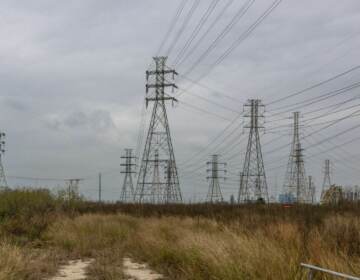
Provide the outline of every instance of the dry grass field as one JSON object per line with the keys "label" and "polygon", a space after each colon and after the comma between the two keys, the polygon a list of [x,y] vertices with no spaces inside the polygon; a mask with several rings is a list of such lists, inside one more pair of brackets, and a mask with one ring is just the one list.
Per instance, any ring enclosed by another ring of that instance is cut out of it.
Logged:
{"label": "dry grass field", "polygon": [[[156,271],[162,273],[170,279],[306,279],[306,272],[299,267],[300,262],[306,262],[349,274],[360,275],[360,205],[318,206],[308,206],[300,205],[285,209],[280,205],[244,205],[240,206],[224,205],[130,205],[90,203],[79,200],[69,202],[54,196],[44,190],[33,191],[27,190],[1,192],[0,197],[0,279],[42,279],[55,274],[60,264],[71,259],[92,257],[95,261],[88,271],[89,279],[124,279],[122,272],[122,261],[124,257],[147,263]],[[332,279],[318,273],[315,279]]]}

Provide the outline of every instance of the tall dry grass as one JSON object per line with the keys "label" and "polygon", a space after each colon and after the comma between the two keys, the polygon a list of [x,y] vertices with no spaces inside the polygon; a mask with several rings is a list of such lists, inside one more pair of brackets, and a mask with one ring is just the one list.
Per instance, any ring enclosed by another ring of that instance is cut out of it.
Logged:
{"label": "tall dry grass", "polygon": [[[44,190],[23,190],[0,192],[0,279],[40,279],[55,272],[59,263],[70,258],[92,257],[96,260],[90,271],[89,279],[122,279],[122,257],[131,256],[137,260],[147,262],[157,270],[174,279],[305,279],[305,271],[299,268],[300,262],[306,262],[351,274],[360,275],[360,204],[344,204],[336,206],[316,206],[296,205],[290,208],[284,208],[279,205],[161,205],[111,204],[85,202],[80,199],[68,201],[62,196],[55,196]],[[323,275],[319,274],[316,279],[328,279]]]}
{"label": "tall dry grass", "polygon": [[[357,246],[360,239],[360,222],[358,217],[350,216],[338,216],[325,218],[321,225],[315,226],[305,233],[303,225],[296,222],[285,221],[264,222],[262,226],[248,226],[237,222],[225,224],[209,218],[163,217],[159,218],[153,217],[144,218],[121,215],[94,215],[88,214],[72,219],[67,219],[53,225],[48,232],[48,238],[61,248],[66,248],[72,252],[93,256],[100,250],[110,249],[122,256],[129,255],[138,260],[145,261],[158,270],[174,279],[306,279],[305,272],[299,266],[300,262],[308,262],[351,274],[360,275],[360,253],[351,247]],[[318,279],[328,279],[323,275],[318,275]],[[330,229],[333,234],[328,234]]]}
{"label": "tall dry grass", "polygon": [[61,256],[55,252],[39,250],[29,247],[25,247],[14,244],[12,241],[2,240],[0,243],[0,280],[19,280],[23,279],[34,280],[38,280],[44,277],[52,275],[56,272],[58,264],[61,260]]}

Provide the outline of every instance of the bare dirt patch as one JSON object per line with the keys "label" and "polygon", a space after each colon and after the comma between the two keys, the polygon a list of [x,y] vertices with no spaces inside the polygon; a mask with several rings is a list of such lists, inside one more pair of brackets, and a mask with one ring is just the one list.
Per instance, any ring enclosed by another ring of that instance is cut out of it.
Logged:
{"label": "bare dirt patch", "polygon": [[124,258],[123,260],[123,264],[124,274],[130,277],[130,279],[137,280],[152,280],[163,279],[162,275],[155,272],[148,268],[146,264],[143,264],[137,263],[133,261],[129,258]]}
{"label": "bare dirt patch", "polygon": [[86,279],[86,269],[93,261],[92,259],[88,260],[82,260],[78,259],[80,260],[70,260],[68,264],[61,267],[60,267],[59,271],[57,275],[49,279],[50,280],[79,280]]}

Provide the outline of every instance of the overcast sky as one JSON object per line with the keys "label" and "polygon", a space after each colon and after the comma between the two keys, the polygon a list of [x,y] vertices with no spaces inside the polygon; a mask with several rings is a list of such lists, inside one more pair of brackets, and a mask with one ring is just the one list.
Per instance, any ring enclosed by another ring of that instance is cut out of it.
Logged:
{"label": "overcast sky", "polygon": [[[40,0],[27,1],[5,0],[0,2],[0,80],[1,84],[0,105],[0,127],[6,134],[6,152],[3,161],[10,185],[45,185],[52,188],[65,185],[62,181],[31,180],[14,179],[10,176],[65,178],[86,178],[81,185],[81,192],[88,198],[97,198],[97,172],[103,172],[103,198],[116,201],[120,194],[122,177],[119,171],[120,158],[124,148],[136,148],[145,90],[145,72],[169,28],[180,1],[157,0],[153,1],[85,0],[70,1]],[[181,186],[185,199],[203,199],[207,191],[205,164],[211,154],[217,151],[228,164],[228,180],[222,187],[226,199],[231,194],[237,195],[237,174],[241,171],[245,151],[247,131],[242,128],[243,117],[238,118],[216,143],[208,145],[243,109],[244,102],[250,98],[261,98],[266,106],[265,130],[260,134],[270,193],[275,194],[281,192],[290,146],[275,152],[271,151],[291,141],[291,112],[275,115],[289,105],[359,82],[360,69],[282,102],[271,102],[339,74],[360,64],[360,2],[356,0],[330,0],[310,1],[283,0],[277,8],[217,66],[213,64],[257,19],[274,2],[269,0],[256,0],[249,8],[247,12],[199,63],[192,67],[239,10],[247,1],[233,1],[190,56],[182,64],[173,63],[212,0],[201,0],[187,24],[182,24],[194,0],[189,0],[179,20],[162,49],[164,55],[173,43],[168,62],[181,74],[176,81],[180,88],[191,88],[179,96],[179,102],[175,107],[167,106],[175,153],[179,169]],[[328,157],[332,162],[332,182],[343,185],[359,184],[360,164],[359,140],[343,146],[337,146],[358,137],[360,129],[354,129],[320,145],[310,146],[359,124],[356,114],[359,92],[357,88],[331,98],[301,107],[302,121],[318,125],[301,127],[302,136],[311,135],[303,140],[306,174],[314,176],[316,187],[321,189],[323,161]],[[200,38],[230,0],[220,0],[196,38]],[[321,123],[354,113],[355,115],[317,133],[313,132],[327,125]],[[312,119],[332,110],[346,109],[353,108],[318,119]],[[312,113],[317,110],[353,98],[349,102]],[[200,86],[190,84],[188,79],[199,80]],[[195,159],[194,152],[204,149]],[[145,128],[148,124],[149,106]]]}

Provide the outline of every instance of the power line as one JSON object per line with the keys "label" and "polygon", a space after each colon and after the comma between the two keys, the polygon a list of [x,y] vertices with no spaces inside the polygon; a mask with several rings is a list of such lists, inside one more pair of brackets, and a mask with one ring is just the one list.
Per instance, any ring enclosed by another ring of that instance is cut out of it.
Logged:
{"label": "power line", "polygon": [[[333,108],[338,108],[345,104],[355,100],[360,98],[358,97],[360,96],[356,96],[346,100],[339,103],[332,104],[328,106],[327,106],[317,109],[310,111],[304,112],[304,114],[309,115],[328,109]],[[344,111],[350,108],[352,108],[360,105],[358,103],[357,105],[353,105],[349,107],[343,108],[345,109],[340,109],[336,111],[335,112],[337,112]],[[329,111],[323,114],[324,115],[334,113],[334,112],[333,110],[327,110]]]}
{"label": "power line", "polygon": [[243,104],[244,101],[242,101],[227,94],[216,89],[214,89],[208,86],[198,82],[193,79],[190,78],[182,74],[179,74],[179,78],[180,77],[191,82],[192,83],[197,85],[198,86],[210,91],[214,93],[230,100],[233,101]]}
{"label": "power line", "polygon": [[220,115],[216,113],[210,112],[195,105],[179,100],[178,101],[179,103],[189,107],[206,114],[214,116],[222,120],[229,121],[231,121],[231,119],[229,119]]}
{"label": "power line", "polygon": [[200,0],[194,0],[192,5],[186,16],[184,21],[180,28],[176,34],[172,42],[166,52],[166,56],[168,57],[173,49],[177,43],[182,34],[186,28],[189,22],[197,8],[199,6]]}
{"label": "power line", "polygon": [[[272,113],[274,110],[276,113],[271,114],[270,117],[271,117],[279,115],[290,112],[293,110],[299,109],[304,107],[304,106],[316,104],[317,103],[323,101],[341,94],[350,91],[359,87],[360,87],[360,82],[357,82],[350,85],[334,90],[325,93],[319,96],[313,97],[300,102],[296,102],[296,103],[277,108],[271,111]],[[293,107],[291,106],[295,106],[295,107],[285,110],[286,111],[277,112],[276,111],[285,108]]]}
{"label": "power line", "polygon": [[267,102],[267,106],[273,105],[273,104],[281,102],[295,96],[301,95],[302,94],[313,89],[328,83],[339,78],[348,74],[359,69],[360,67],[360,65],[353,67],[343,72],[329,78],[323,81],[319,82],[299,91],[293,93],[281,98],[277,99],[274,100],[268,103]]}
{"label": "power line", "polygon": [[[239,44],[243,42],[267,17],[271,14],[280,3],[283,0],[275,0],[267,10],[244,32],[243,32],[237,40],[233,42],[227,50],[213,63],[208,67],[206,72],[196,79],[196,81],[200,81],[201,80],[209,74],[212,70],[214,68],[218,65],[229,55],[237,48]],[[191,66],[189,70],[185,71],[185,76],[189,73],[199,64],[201,60],[198,59],[193,66]],[[252,4],[252,1],[250,5],[244,9],[245,12],[249,9]],[[178,98],[181,94],[185,93],[183,91],[178,94]],[[188,89],[192,87],[192,85],[187,88]]]}
{"label": "power line", "polygon": [[[192,155],[190,159],[186,160],[188,161],[198,157],[207,149],[214,143],[223,136],[224,136],[224,134],[236,121],[242,113],[239,113],[236,117],[232,119],[230,123],[218,134],[213,138],[211,139],[207,145]],[[181,162],[180,165],[182,164]]]}
{"label": "power line", "polygon": [[164,37],[156,53],[156,56],[160,55],[160,53],[161,51],[174,29],[178,20],[182,13],[185,6],[188,1],[189,0],[182,0],[179,5],[174,16],[172,21],[170,24],[169,28]]}
{"label": "power line", "polygon": [[[195,97],[203,100],[218,107],[231,112],[235,113],[239,113],[239,111],[237,111],[231,108],[216,102],[206,97],[204,97],[200,95],[193,92],[191,92],[191,96],[195,96]],[[180,86],[179,89],[182,89]],[[188,91],[186,90],[184,89],[184,91]]]}
{"label": "power line", "polygon": [[283,0],[275,0],[271,5],[251,26],[243,33],[241,35],[236,41],[232,43],[228,49],[210,66],[210,68],[205,76],[209,73],[210,73],[212,69],[218,65],[229,55],[246,39],[247,39],[252,32],[272,13],[281,2]]}
{"label": "power line", "polygon": [[[348,115],[338,119],[323,127],[307,135],[301,137],[300,140],[311,136],[314,134],[318,133],[323,130],[328,128],[342,121],[351,117],[355,114],[359,112],[360,112],[360,110],[358,110]],[[269,154],[270,154],[282,149],[289,146],[292,143],[289,143],[287,144],[274,149],[269,152],[266,153]]]}
{"label": "power line", "polygon": [[219,12],[217,16],[214,20],[209,26],[203,34],[197,41],[184,57],[178,62],[177,67],[181,67],[179,66],[185,62],[194,52],[201,44],[204,39],[215,26],[223,16],[226,11],[234,1],[235,0],[229,0],[225,5],[221,11]]}
{"label": "power line", "polygon": [[11,175],[6,177],[16,179],[26,180],[39,181],[65,181],[69,179],[67,178],[59,178],[43,177],[35,177],[21,176]]}
{"label": "power line", "polygon": [[212,1],[201,18],[193,31],[184,45],[174,60],[173,66],[176,67],[180,59],[183,57],[187,50],[191,45],[194,40],[199,33],[209,17],[216,7],[219,2],[219,0],[212,0]]}
{"label": "power line", "polygon": [[242,5],[231,19],[230,21],[215,39],[193,64],[184,73],[185,77],[186,76],[193,71],[198,64],[205,59],[208,55],[218,44],[232,29],[246,13],[250,7],[254,4],[255,0],[247,0],[244,5]]}

